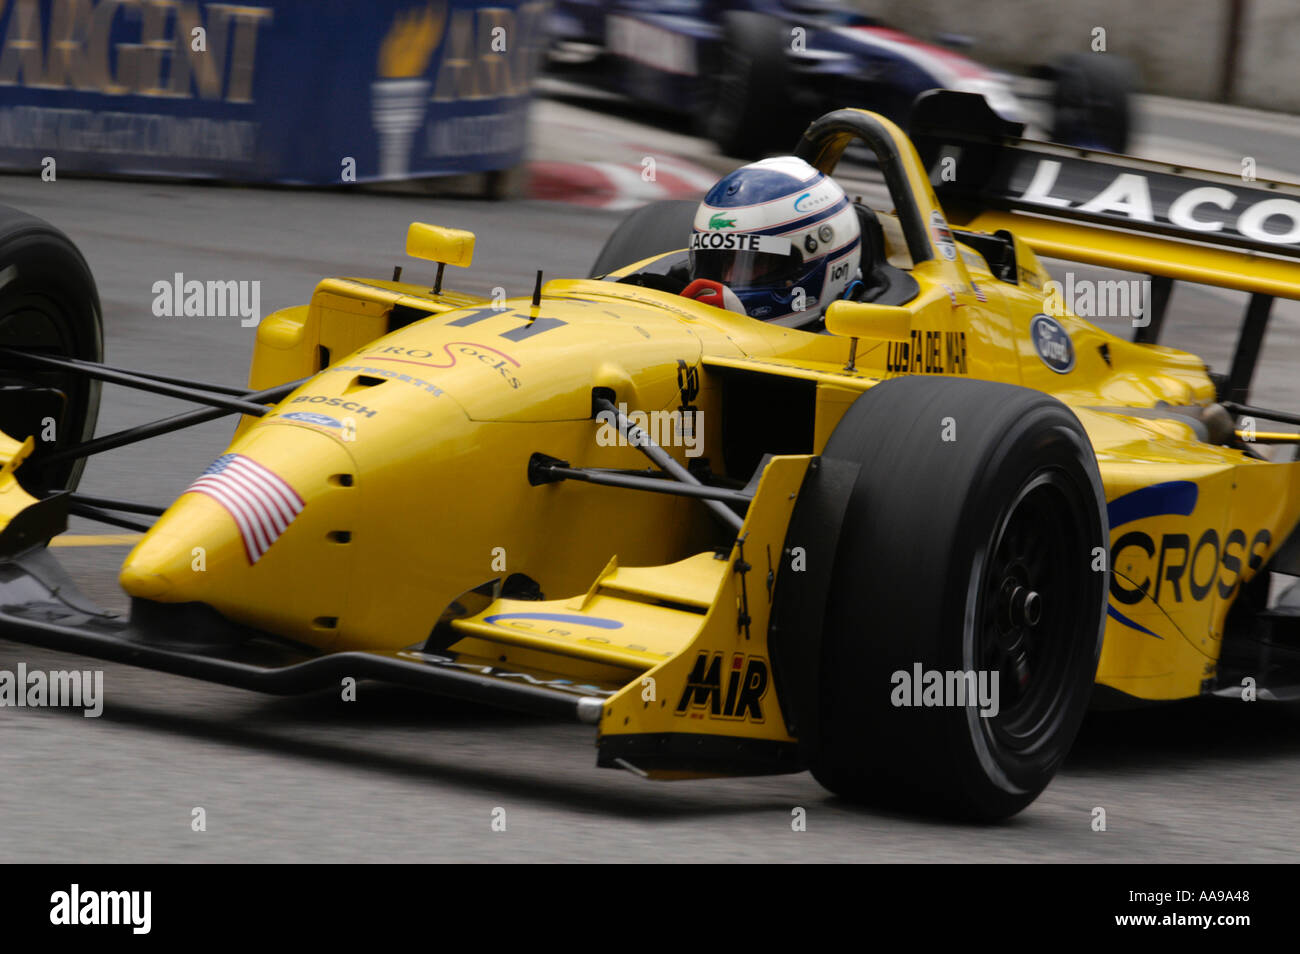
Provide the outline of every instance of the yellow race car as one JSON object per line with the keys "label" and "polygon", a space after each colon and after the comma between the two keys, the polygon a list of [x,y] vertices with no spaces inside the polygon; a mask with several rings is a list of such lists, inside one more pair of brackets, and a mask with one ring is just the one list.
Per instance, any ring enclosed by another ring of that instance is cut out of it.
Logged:
{"label": "yellow race car", "polygon": [[[444,289],[444,266],[470,266],[476,237],[457,229],[412,223],[407,253],[438,264],[432,281],[326,278],[307,302],[261,320],[247,388],[211,385],[104,365],[95,284],[78,252],[56,229],[9,209],[0,223],[0,636],[266,692],[298,692],[369,677],[594,725],[599,764],[661,779],[810,771],[828,788],[854,800],[978,819],[1005,818],[1029,805],[1063,763],[1091,700],[1175,700],[1212,693],[1285,701],[1300,685],[1295,596],[1268,603],[1269,574],[1299,574],[1300,468],[1261,451],[1297,438],[1263,423],[1300,424],[1300,416],[1250,406],[1247,390],[1273,296],[1300,297],[1297,190],[1025,142],[977,96],[937,91],[917,106],[912,140],[886,118],[853,108],[826,114],[805,131],[796,153],[828,174],[854,139],[875,151],[894,211],[860,209],[869,293],[833,303],[815,332],[776,326],[675,293],[686,240],[678,207],[637,211],[611,238],[591,278],[539,280],[531,297],[495,301]],[[167,508],[76,493],[80,464],[96,452],[232,413],[242,416],[231,445]],[[1230,374],[1213,376],[1201,359],[1154,343],[1173,279],[1245,290],[1253,295]],[[46,547],[72,514],[145,531],[119,572],[133,605],[129,621],[106,617],[78,592]],[[1147,274],[1157,292],[1129,342],[1077,316],[1037,254]],[[202,409],[116,434],[93,436],[101,381],[194,400]]]}

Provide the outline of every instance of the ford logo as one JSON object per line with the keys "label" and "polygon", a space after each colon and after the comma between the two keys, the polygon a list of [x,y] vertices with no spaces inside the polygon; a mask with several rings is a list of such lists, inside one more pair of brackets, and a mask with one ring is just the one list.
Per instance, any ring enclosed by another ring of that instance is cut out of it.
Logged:
{"label": "ford logo", "polygon": [[1030,326],[1030,334],[1035,348],[1043,363],[1054,372],[1064,374],[1073,370],[1075,363],[1075,354],[1073,344],[1067,332],[1057,320],[1044,314],[1034,316]]}
{"label": "ford logo", "polygon": [[334,418],[324,415],[314,413],[302,412],[294,412],[281,415],[283,419],[299,421],[332,428],[342,428],[342,424]]}

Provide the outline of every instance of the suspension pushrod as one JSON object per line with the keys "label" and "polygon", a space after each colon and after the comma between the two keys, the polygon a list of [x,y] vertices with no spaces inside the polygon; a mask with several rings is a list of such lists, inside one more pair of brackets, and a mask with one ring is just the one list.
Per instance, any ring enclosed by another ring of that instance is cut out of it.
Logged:
{"label": "suspension pushrod", "polygon": [[166,375],[107,365],[101,362],[86,361],[82,358],[62,358],[82,369],[89,367],[104,367],[137,377],[169,384],[237,397],[246,397],[252,392],[246,387],[214,384],[189,380]]}
{"label": "suspension pushrod", "polygon": [[152,516],[161,516],[165,508],[152,505],[112,498],[94,496],[76,492],[72,492],[67,495],[71,503],[108,511],[117,511]]}
{"label": "suspension pushrod", "polygon": [[[31,462],[30,466],[43,466],[92,455],[223,417],[236,412],[225,408],[207,408],[182,413],[150,423],[129,428],[56,451]],[[305,378],[247,395],[249,400],[276,402],[305,382]]]}
{"label": "suspension pushrod", "polygon": [[268,412],[268,408],[246,399],[216,395],[188,387],[140,377],[130,373],[87,362],[7,348],[0,348],[0,354],[46,367],[75,371],[106,382],[209,406],[260,416]]}
{"label": "suspension pushrod", "polygon": [[1269,409],[1232,401],[1225,401],[1221,404],[1226,410],[1235,415],[1251,416],[1287,424],[1300,425],[1300,414]]}
{"label": "suspension pushrod", "polygon": [[[675,460],[664,450],[652,441],[646,432],[629,421],[619,408],[606,398],[597,397],[593,403],[600,411],[614,415],[620,434],[654,463],[682,483],[703,488],[704,484]],[[713,512],[738,531],[743,525],[743,520],[720,500],[706,498],[704,502]]]}
{"label": "suspension pushrod", "polygon": [[146,532],[150,529],[149,525],[116,515],[94,507],[76,503],[72,503],[69,507],[69,513],[99,522],[141,532]]}
{"label": "suspension pushrod", "polygon": [[539,469],[554,477],[577,480],[596,484],[706,500],[723,501],[747,507],[753,498],[740,491],[703,485],[693,485],[646,475],[633,474],[622,471],[613,471],[589,468],[576,468],[553,464],[541,464]]}

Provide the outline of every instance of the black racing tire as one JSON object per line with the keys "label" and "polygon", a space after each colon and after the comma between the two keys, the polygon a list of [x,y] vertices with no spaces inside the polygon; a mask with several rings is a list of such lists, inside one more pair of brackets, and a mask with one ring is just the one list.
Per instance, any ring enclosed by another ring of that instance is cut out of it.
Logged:
{"label": "black racing tire", "polygon": [[641,207],[629,213],[611,234],[595,261],[589,277],[599,277],[650,257],[685,248],[690,241],[695,213],[700,203],[690,200],[661,200]]}
{"label": "black racing tire", "polygon": [[1066,56],[1053,70],[1056,79],[1052,101],[1052,123],[1051,136],[1054,141],[1089,148],[1098,148],[1117,153],[1126,153],[1129,148],[1133,124],[1133,95],[1136,89],[1136,70],[1128,60],[1110,53],[1076,53]]}
{"label": "black racing tire", "polygon": [[791,151],[802,128],[797,122],[788,57],[791,40],[790,26],[775,17],[752,11],[732,11],[725,15],[723,39],[717,51],[719,64],[716,70],[706,75],[706,108],[699,112],[698,132],[712,140],[724,155],[755,160],[771,152]]}
{"label": "black racing tire", "polygon": [[[845,514],[826,606],[819,681],[819,729],[808,756],[817,781],[844,798],[889,808],[982,821],[1004,819],[1023,809],[1047,786],[1075,740],[1091,695],[1104,629],[1108,574],[1095,556],[1108,552],[1108,526],[1101,480],[1092,446],[1074,414],[1058,400],[1039,392],[999,383],[915,376],[886,381],[858,398],[835,429],[823,454],[861,464]],[[906,706],[902,672],[912,676],[918,663],[922,671],[998,673],[999,710],[985,719],[977,706]]]}
{"label": "black racing tire", "polygon": [[[0,206],[0,347],[93,361],[103,361],[102,316],[97,288],[86,261],[71,240],[59,230],[40,219],[6,206]],[[55,449],[91,439],[97,422],[101,385],[82,374],[40,369],[0,356],[0,428],[18,441],[35,434],[37,447],[17,471],[20,482],[32,494],[76,487],[84,470],[85,458],[41,467],[41,458]],[[55,440],[42,440],[44,418],[53,416]]]}

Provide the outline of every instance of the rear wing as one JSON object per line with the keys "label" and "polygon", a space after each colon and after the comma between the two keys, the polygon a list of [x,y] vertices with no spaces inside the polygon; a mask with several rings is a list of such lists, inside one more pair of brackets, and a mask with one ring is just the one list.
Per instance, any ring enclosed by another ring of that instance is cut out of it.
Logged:
{"label": "rear wing", "polygon": [[1006,229],[1040,255],[1150,275],[1153,285],[1147,322],[1136,330],[1135,341],[1156,343],[1175,280],[1212,285],[1250,294],[1233,362],[1220,394],[1229,401],[1245,402],[1274,298],[1300,299],[1300,186],[1248,178],[1248,167],[1238,176],[1022,139],[1023,125],[1002,119],[976,94],[934,90],[919,97],[912,112],[911,136],[951,225],[956,228],[991,233]]}

